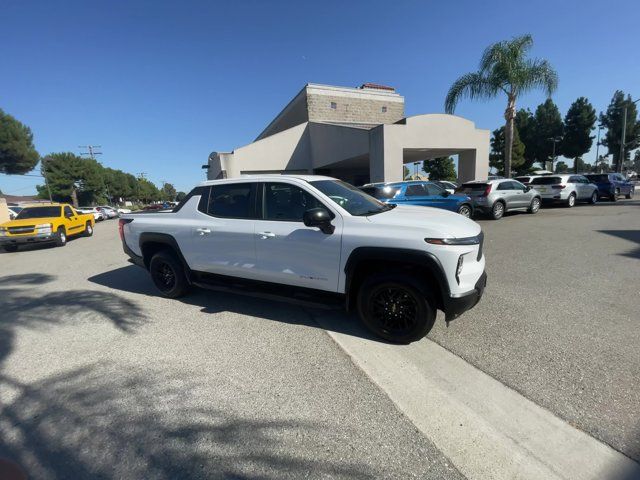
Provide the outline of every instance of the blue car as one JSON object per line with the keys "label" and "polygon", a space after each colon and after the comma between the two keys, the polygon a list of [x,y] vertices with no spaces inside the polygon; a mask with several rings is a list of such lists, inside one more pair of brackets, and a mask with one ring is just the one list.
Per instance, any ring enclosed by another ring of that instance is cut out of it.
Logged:
{"label": "blue car", "polygon": [[623,175],[619,173],[606,173],[602,174],[586,174],[584,175],[589,181],[598,187],[599,196],[607,198],[615,202],[619,196],[624,195],[627,199],[631,199],[634,194],[634,184],[625,179]]}
{"label": "blue car", "polygon": [[364,185],[361,190],[381,201],[389,204],[426,206],[445,209],[451,211],[456,212],[468,218],[473,215],[473,210],[471,198],[467,195],[451,194],[441,187],[430,181],[404,181],[406,182],[386,183],[376,183]]}

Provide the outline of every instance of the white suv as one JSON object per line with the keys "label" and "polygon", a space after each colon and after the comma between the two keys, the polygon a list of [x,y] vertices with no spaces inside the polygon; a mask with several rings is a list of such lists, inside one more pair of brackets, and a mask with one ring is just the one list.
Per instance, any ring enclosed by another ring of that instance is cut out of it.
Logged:
{"label": "white suv", "polygon": [[119,227],[124,249],[134,262],[148,269],[155,284],[163,295],[174,298],[185,294],[191,285],[219,290],[239,289],[274,296],[285,296],[298,301],[339,299],[348,309],[355,308],[366,326],[377,335],[391,341],[405,343],[422,338],[433,327],[437,309],[444,310],[447,322],[476,305],[483,293],[486,281],[482,231],[478,224],[455,213],[435,208],[394,206],[382,203],[349,184],[329,177],[307,176],[262,175],[201,183],[170,213],[125,214],[120,220]]}

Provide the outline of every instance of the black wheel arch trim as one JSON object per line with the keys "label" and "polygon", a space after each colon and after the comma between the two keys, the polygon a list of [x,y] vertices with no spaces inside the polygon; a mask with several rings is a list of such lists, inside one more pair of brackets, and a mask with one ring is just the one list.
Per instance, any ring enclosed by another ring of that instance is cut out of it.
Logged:
{"label": "black wheel arch trim", "polygon": [[400,263],[410,264],[427,268],[434,277],[438,283],[440,299],[442,303],[446,308],[448,298],[450,298],[450,290],[446,275],[441,263],[437,257],[430,252],[418,250],[381,247],[358,247],[351,252],[345,264],[344,271],[346,276],[345,283],[345,291],[347,308],[351,307],[353,300],[351,290],[354,274],[358,266],[365,261],[396,261]]}
{"label": "black wheel arch trim", "polygon": [[[144,251],[144,246],[151,243],[156,244],[161,244],[165,245],[175,252],[184,269],[187,279],[191,284],[191,270],[183,255],[177,242],[173,236],[165,233],[149,232],[143,232],[139,238],[140,251],[143,253],[142,257],[134,254],[136,257],[140,258],[144,267],[148,270],[149,266],[150,258],[145,258]],[[130,250],[125,244],[125,250]]]}

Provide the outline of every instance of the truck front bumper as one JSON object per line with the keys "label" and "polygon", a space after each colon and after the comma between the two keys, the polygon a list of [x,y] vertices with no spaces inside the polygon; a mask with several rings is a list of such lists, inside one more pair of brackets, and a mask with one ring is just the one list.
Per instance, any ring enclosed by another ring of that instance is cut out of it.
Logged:
{"label": "truck front bumper", "polygon": [[39,243],[53,241],[55,236],[51,233],[47,234],[40,234],[20,236],[0,236],[0,246],[11,245],[24,245],[34,243]]}
{"label": "truck front bumper", "polygon": [[465,293],[453,296],[449,296],[445,301],[445,320],[449,322],[475,306],[479,302],[483,295],[487,280],[487,275],[484,271],[476,283],[474,289]]}

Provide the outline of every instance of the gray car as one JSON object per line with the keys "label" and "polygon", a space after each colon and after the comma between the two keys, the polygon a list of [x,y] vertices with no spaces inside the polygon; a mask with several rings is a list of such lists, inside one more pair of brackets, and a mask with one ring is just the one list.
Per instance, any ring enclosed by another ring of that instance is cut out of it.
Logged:
{"label": "gray car", "polygon": [[585,176],[574,174],[560,174],[558,175],[548,175],[535,178],[531,181],[530,186],[540,193],[541,198],[544,203],[560,203],[567,207],[572,207],[579,201],[595,204],[598,200],[599,196],[597,186],[589,181]]}
{"label": "gray car", "polygon": [[495,179],[497,180],[480,181],[476,181],[464,183],[457,191],[465,194],[472,198],[474,210],[482,213],[489,214],[493,219],[498,220],[508,211],[526,211],[533,214],[537,213],[541,204],[541,196],[537,191],[513,179]]}

